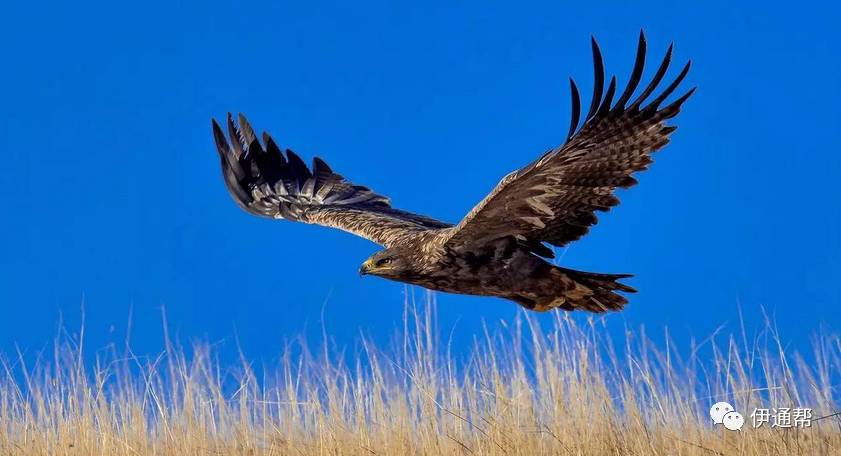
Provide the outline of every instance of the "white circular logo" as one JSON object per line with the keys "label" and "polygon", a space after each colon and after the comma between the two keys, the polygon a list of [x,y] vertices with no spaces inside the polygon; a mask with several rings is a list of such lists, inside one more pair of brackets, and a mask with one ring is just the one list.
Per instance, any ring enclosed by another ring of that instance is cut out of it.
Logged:
{"label": "white circular logo", "polygon": [[734,407],[730,404],[726,402],[718,402],[713,405],[710,410],[710,416],[715,424],[722,424],[724,416],[729,412],[734,411]]}
{"label": "white circular logo", "polygon": [[741,430],[744,424],[744,417],[739,413],[734,411],[730,411],[724,415],[723,420],[723,424],[725,428],[732,431],[736,431]]}

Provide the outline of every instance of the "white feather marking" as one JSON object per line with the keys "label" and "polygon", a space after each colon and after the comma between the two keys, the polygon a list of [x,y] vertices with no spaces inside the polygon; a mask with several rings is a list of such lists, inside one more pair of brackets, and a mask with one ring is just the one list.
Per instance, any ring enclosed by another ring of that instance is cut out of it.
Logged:
{"label": "white feather marking", "polygon": [[547,196],[543,195],[530,198],[525,201],[534,209],[548,216],[554,216],[554,212],[548,205],[541,201],[541,200]]}
{"label": "white feather marking", "polygon": [[521,219],[534,226],[539,229],[543,229],[546,226],[544,222],[538,217],[521,217]]}
{"label": "white feather marking", "polygon": [[305,182],[301,190],[300,189],[300,194],[303,196],[312,197],[315,184],[315,180],[314,178],[310,178],[305,181]]}
{"label": "white feather marking", "polygon": [[329,182],[325,184],[318,190],[318,191],[315,196],[315,199],[319,201],[324,201],[324,199],[329,193],[333,188],[334,184]]}
{"label": "white feather marking", "polygon": [[594,297],[590,297],[591,301],[595,303],[601,310],[605,311],[609,310],[607,309],[609,308],[596,298]]}
{"label": "white feather marking", "polygon": [[377,196],[370,192],[360,192],[350,198],[338,201],[337,200],[337,204],[352,204],[366,201],[371,199]]}

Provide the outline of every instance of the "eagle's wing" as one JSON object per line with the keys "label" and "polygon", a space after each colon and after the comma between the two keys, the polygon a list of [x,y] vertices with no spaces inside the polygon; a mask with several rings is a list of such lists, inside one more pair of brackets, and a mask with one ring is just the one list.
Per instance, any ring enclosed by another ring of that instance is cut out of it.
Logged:
{"label": "eagle's wing", "polygon": [[252,214],[277,219],[283,219],[327,226],[350,232],[385,246],[389,246],[421,231],[448,227],[452,225],[423,216],[392,208],[389,199],[363,186],[353,184],[340,175],[333,172],[325,162],[316,157],[311,170],[293,151],[287,149],[285,155],[268,133],[263,133],[263,145],[257,138],[244,116],[239,115],[239,127],[228,113],[227,126],[230,138],[230,145],[218,122],[212,120],[213,132],[220,158],[224,181],[233,198],[241,208]]}
{"label": "eagle's wing", "polygon": [[445,244],[451,247],[473,245],[497,238],[511,236],[530,243],[546,242],[560,247],[583,236],[597,221],[594,211],[606,211],[620,202],[613,192],[618,187],[628,188],[636,183],[632,173],[646,169],[652,161],[651,154],[664,146],[676,127],[666,125],[665,121],[678,113],[682,104],[693,92],[694,88],[661,109],[662,104],[687,74],[690,64],[686,65],[674,81],[653,100],[642,106],[662,80],[671,61],[672,45],[651,81],[635,100],[627,104],[640,81],[645,61],[646,41],[641,31],[635,64],[627,87],[613,104],[617,78],[612,77],[603,100],[604,69],[601,54],[596,41],[592,40],[595,74],[594,94],[582,128],[577,130],[580,112],[580,97],[574,81],[570,79],[572,95],[572,119],[566,143],[548,152],[527,166],[509,174],[458,224],[446,232]]}

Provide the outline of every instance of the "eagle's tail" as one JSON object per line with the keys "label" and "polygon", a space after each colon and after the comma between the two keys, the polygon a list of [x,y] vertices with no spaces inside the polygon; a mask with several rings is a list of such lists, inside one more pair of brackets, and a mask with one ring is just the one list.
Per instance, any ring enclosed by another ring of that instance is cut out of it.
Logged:
{"label": "eagle's tail", "polygon": [[555,306],[565,310],[580,309],[598,313],[621,310],[627,304],[628,300],[616,292],[635,293],[635,289],[617,281],[621,279],[632,277],[632,274],[612,274],[594,273],[556,267],[552,269],[561,275],[564,288],[559,299],[555,300]]}

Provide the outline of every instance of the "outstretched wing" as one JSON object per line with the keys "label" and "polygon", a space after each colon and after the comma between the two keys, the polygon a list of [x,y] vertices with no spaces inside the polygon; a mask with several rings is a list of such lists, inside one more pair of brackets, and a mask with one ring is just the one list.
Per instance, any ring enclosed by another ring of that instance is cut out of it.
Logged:
{"label": "outstretched wing", "polygon": [[392,208],[389,199],[363,186],[353,184],[340,175],[333,172],[325,162],[316,157],[311,170],[293,151],[287,149],[285,155],[268,133],[263,133],[263,145],[257,138],[245,117],[239,114],[239,127],[228,113],[227,126],[230,138],[230,145],[218,122],[212,120],[213,132],[220,158],[224,181],[235,202],[243,209],[252,214],[277,219],[283,219],[327,226],[347,231],[387,247],[421,231],[448,227],[452,225],[423,216]]}
{"label": "outstretched wing", "polygon": [[597,221],[594,211],[606,211],[620,202],[613,192],[618,187],[626,188],[635,184],[634,172],[645,170],[652,161],[651,154],[666,145],[676,127],[666,125],[665,121],[677,115],[683,102],[694,92],[694,88],[665,107],[660,106],[685,77],[690,67],[688,62],[675,80],[654,99],[643,106],[662,80],[670,63],[672,52],[671,45],[652,80],[636,99],[626,106],[642,78],[647,41],[641,31],[635,65],[626,88],[615,103],[616,77],[611,79],[603,99],[604,73],[603,61],[596,40],[592,39],[595,79],[593,98],[582,127],[577,129],[580,112],[580,97],[574,81],[570,79],[572,98],[572,119],[566,143],[548,152],[529,165],[508,175],[457,225],[449,231],[446,244],[452,247],[475,244],[510,235],[533,243],[546,242],[560,247],[585,235]]}

